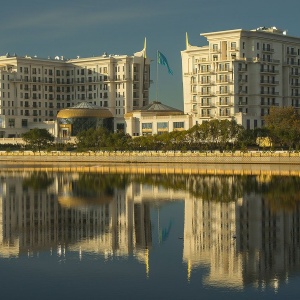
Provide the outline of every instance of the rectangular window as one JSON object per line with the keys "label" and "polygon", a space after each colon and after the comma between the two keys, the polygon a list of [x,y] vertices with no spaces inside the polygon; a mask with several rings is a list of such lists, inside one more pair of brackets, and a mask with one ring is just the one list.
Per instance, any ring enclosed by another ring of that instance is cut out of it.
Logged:
{"label": "rectangular window", "polygon": [[9,119],[8,122],[10,128],[14,128],[15,126],[15,119]]}
{"label": "rectangular window", "polygon": [[246,127],[248,131],[250,128],[250,121],[251,120],[247,119],[247,126]]}
{"label": "rectangular window", "polygon": [[28,120],[26,119],[22,119],[21,125],[22,123],[22,128],[27,128],[28,124]]}
{"label": "rectangular window", "polygon": [[146,129],[150,130],[151,129],[152,131],[152,123],[142,123],[142,129],[145,129],[148,130]]}
{"label": "rectangular window", "polygon": [[184,122],[173,122],[173,128],[176,129],[184,129]]}
{"label": "rectangular window", "polygon": [[159,122],[157,123],[157,127],[158,131],[160,129],[168,129],[168,122]]}

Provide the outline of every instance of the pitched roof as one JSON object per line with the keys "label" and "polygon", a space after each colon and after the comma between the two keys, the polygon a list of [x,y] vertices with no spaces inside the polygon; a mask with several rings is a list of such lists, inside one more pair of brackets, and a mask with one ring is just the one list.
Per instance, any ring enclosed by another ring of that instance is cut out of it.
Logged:
{"label": "pitched roof", "polygon": [[102,109],[102,107],[92,104],[86,101],[85,101],[83,102],[82,102],[72,107],[69,107],[69,109]]}
{"label": "pitched roof", "polygon": [[153,101],[153,102],[139,109],[141,111],[165,112],[182,112],[181,110],[165,105],[158,101]]}

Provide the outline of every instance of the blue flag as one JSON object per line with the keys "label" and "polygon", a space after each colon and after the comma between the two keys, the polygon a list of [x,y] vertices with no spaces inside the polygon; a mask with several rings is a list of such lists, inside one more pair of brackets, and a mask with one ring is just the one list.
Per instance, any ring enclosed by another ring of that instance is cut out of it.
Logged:
{"label": "blue flag", "polygon": [[166,58],[161,52],[157,51],[157,63],[163,65],[165,65],[168,69],[168,73],[172,75],[173,75],[173,72],[169,66],[168,62]]}

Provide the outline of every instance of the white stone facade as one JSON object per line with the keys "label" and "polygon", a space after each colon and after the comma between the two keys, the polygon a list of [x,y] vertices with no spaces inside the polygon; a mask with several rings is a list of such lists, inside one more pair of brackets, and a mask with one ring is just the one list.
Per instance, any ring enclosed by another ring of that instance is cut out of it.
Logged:
{"label": "white stone facade", "polygon": [[150,72],[150,61],[146,56],[145,49],[131,56],[123,55],[106,55],[94,57],[66,60],[62,57],[43,59],[35,57],[20,57],[13,55],[0,56],[0,137],[16,137],[32,128],[39,127],[45,122],[55,121],[57,113],[60,109],[71,107],[85,100],[101,107],[106,107],[113,113],[115,130],[125,128],[124,114],[148,104],[149,98]]}
{"label": "white stone facade", "polygon": [[130,114],[125,115],[126,127],[127,133],[133,136],[149,135],[160,134],[168,132],[177,131],[182,131],[190,129],[192,126],[192,116],[185,114],[175,115],[169,114],[171,115],[162,115],[146,114],[139,111],[137,111]]}
{"label": "white stone facade", "polygon": [[300,107],[300,82],[299,78],[300,72],[300,38],[289,36],[284,31],[272,28],[258,28],[250,31],[241,29],[207,33],[200,34],[208,40],[208,45],[200,47],[190,45],[187,37],[186,50],[181,52],[182,60],[184,112],[193,115],[193,123],[201,123],[205,120],[211,120],[212,118],[227,119],[235,118],[238,123],[249,129],[260,127],[264,124],[264,115],[268,114],[270,106],[289,106]]}

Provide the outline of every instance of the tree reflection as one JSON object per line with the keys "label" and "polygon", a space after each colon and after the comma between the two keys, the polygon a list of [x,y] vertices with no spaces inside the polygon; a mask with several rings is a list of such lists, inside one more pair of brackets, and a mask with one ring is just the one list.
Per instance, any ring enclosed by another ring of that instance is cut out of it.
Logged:
{"label": "tree reflection", "polygon": [[82,196],[94,196],[98,194],[104,194],[108,196],[112,196],[115,188],[124,189],[129,182],[128,175],[116,174],[97,174],[83,173],[79,175],[79,180],[72,180],[72,189]]}
{"label": "tree reflection", "polygon": [[300,204],[300,178],[293,176],[269,176],[263,177],[235,175],[181,175],[171,174],[173,175],[160,174],[144,175],[140,174],[131,176],[131,180],[144,184],[159,186],[170,189],[187,191],[194,197],[209,201],[226,202],[235,201],[239,198],[251,193],[260,194],[267,200],[273,211],[282,210],[292,211]]}
{"label": "tree reflection", "polygon": [[37,171],[39,172],[34,172],[31,174],[29,178],[25,178],[23,181],[23,188],[31,188],[34,190],[45,190],[54,183],[54,179],[52,176],[50,177],[47,172],[41,172]]}
{"label": "tree reflection", "polygon": [[271,209],[275,212],[284,210],[291,212],[295,210],[299,206],[300,202],[300,177],[281,177],[275,176],[271,177],[269,182],[262,185],[262,192],[263,198],[267,200],[269,204]]}
{"label": "tree reflection", "polygon": [[[93,173],[80,173],[77,179],[72,179],[70,183],[70,188],[73,194],[83,197],[98,197],[102,195],[113,196],[114,189],[125,189],[128,184],[132,182],[162,187],[166,189],[172,189],[175,191],[186,191],[194,197],[209,201],[226,202],[235,201],[239,198],[251,193],[261,194],[263,198],[267,201],[273,211],[277,211],[281,210],[292,211],[300,204],[300,178],[295,176],[257,176],[227,175],[202,175],[170,174],[127,174],[109,173],[105,174]],[[34,190],[45,190],[54,183],[54,175],[47,172],[36,171],[32,173],[28,178],[24,178],[23,183],[23,188],[31,188]]]}

